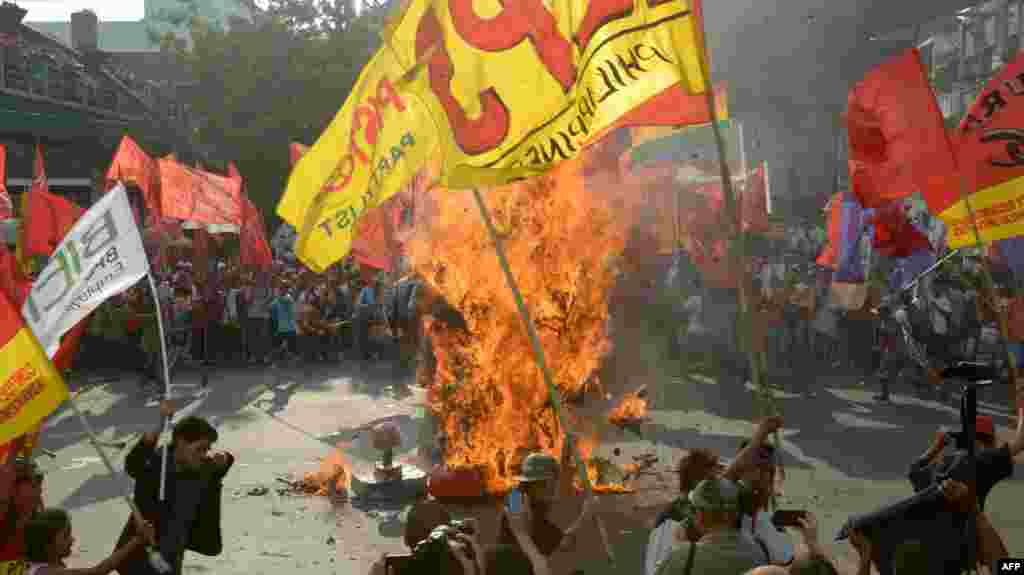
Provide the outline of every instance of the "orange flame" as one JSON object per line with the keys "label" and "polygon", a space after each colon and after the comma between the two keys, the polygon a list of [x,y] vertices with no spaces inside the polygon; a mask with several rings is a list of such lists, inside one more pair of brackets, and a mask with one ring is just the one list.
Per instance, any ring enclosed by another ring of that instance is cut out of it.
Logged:
{"label": "orange flame", "polygon": [[301,483],[303,491],[310,494],[324,496],[329,495],[333,491],[340,494],[346,493],[350,486],[351,480],[351,466],[340,448],[335,450],[321,462],[320,469],[315,472],[309,472],[305,474]]}
{"label": "orange flame", "polygon": [[[425,333],[431,337],[435,369],[427,376],[428,402],[447,436],[446,463],[453,468],[483,468],[486,487],[493,494],[510,488],[516,467],[527,451],[542,450],[560,458],[563,436],[552,409],[547,388],[536,362],[523,324],[493,246],[470,193],[435,188],[419,213],[421,231],[409,242],[410,263],[431,289],[459,311],[467,323],[465,331],[428,317],[424,323]],[[623,224],[606,196],[585,188],[581,161],[569,161],[548,175],[486,191],[485,198],[504,246],[513,273],[531,313],[559,394],[564,398],[577,397],[598,383],[595,373],[610,347],[608,336],[608,296],[616,278],[613,260],[622,253],[626,237]],[[581,425],[568,406],[563,404],[574,431]],[[588,459],[593,443],[581,442],[581,454]]]}
{"label": "orange flame", "polygon": [[613,424],[619,426],[624,426],[644,421],[647,417],[647,401],[634,392],[625,396],[618,406],[615,407],[608,415],[608,421]]}

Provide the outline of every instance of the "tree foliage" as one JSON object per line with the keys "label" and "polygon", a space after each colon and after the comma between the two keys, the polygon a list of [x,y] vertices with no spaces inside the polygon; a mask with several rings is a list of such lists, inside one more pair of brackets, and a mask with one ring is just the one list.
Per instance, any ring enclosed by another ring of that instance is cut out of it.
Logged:
{"label": "tree foliage", "polygon": [[223,170],[228,161],[234,161],[245,179],[249,196],[270,220],[290,170],[288,144],[293,141],[312,144],[344,103],[362,68],[379,45],[379,34],[387,6],[374,4],[357,12],[347,0],[270,0],[269,4],[258,5],[252,0],[236,0],[248,17],[233,17],[226,27],[203,17],[196,0],[181,0],[182,10],[168,15],[163,21],[173,26],[187,17],[190,47],[165,33],[161,42],[162,49],[172,51],[194,80],[185,101],[197,123],[193,141],[209,165]]}

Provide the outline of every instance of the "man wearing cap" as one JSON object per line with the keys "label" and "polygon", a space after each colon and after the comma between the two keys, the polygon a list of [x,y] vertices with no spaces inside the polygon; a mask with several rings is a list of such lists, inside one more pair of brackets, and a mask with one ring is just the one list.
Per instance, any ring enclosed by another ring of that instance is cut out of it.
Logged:
{"label": "man wearing cap", "polygon": [[[998,447],[995,432],[993,419],[989,416],[977,416],[975,421],[977,478],[976,492],[979,507],[983,512],[987,495],[997,483],[1013,475],[1013,458],[1024,450],[1024,412],[1019,411],[1017,427],[1013,440]],[[950,437],[947,432],[940,430],[930,448],[911,465],[908,477],[916,492],[934,484],[934,478],[946,471],[954,461],[956,454],[950,454],[943,457],[943,451],[950,443]]]}
{"label": "man wearing cap", "polygon": [[[24,527],[33,513],[43,508],[42,493],[43,475],[36,464],[28,458],[16,457],[0,465],[0,574],[20,575],[25,567],[24,558]],[[20,451],[20,445],[14,451]]]}
{"label": "man wearing cap", "polygon": [[[572,549],[579,529],[592,515],[593,507],[591,498],[585,501],[581,513],[568,529],[563,530],[550,520],[550,514],[558,498],[559,493],[567,493],[572,486],[574,466],[572,459],[572,437],[567,436],[561,464],[552,455],[542,452],[531,453],[523,460],[521,474],[516,478],[519,483],[518,488],[523,496],[523,508],[530,526],[530,535],[540,553],[546,557],[552,555],[555,551]],[[517,545],[517,541],[505,518],[503,518],[499,543]]]}
{"label": "man wearing cap", "polygon": [[740,513],[740,487],[733,481],[721,477],[702,480],[689,495],[689,499],[695,510],[698,529],[704,534],[696,543],[683,541],[657,568],[656,575],[732,575],[741,574],[764,563],[764,556],[738,529]]}

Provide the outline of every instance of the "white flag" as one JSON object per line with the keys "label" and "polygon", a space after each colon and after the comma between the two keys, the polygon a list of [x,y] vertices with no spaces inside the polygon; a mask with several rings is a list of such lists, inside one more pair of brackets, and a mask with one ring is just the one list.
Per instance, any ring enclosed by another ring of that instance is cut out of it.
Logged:
{"label": "white flag", "polygon": [[107,299],[128,289],[148,273],[149,267],[142,240],[123,185],[119,185],[106,194],[81,217],[64,238],[35,282],[22,310],[23,317],[49,356],[55,353],[63,335]]}

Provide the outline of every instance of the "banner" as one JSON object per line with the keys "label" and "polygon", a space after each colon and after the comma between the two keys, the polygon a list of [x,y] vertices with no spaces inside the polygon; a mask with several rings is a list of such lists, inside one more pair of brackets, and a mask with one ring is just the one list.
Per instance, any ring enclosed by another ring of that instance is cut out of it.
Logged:
{"label": "banner", "polygon": [[61,336],[107,299],[128,289],[147,273],[149,269],[141,237],[122,185],[106,194],[81,217],[52,255],[46,267],[35,282],[22,309],[23,316],[38,340],[52,356],[59,344]]}
{"label": "banner", "polygon": [[205,224],[223,224],[234,226],[231,230],[236,232],[241,223],[240,183],[232,179],[182,165],[171,159],[163,158],[157,161],[160,180],[160,212],[162,216]]}
{"label": "banner", "polygon": [[[1022,53],[990,80],[962,122],[954,137],[963,184],[971,195],[971,206],[975,213],[982,241],[987,243],[1017,236],[1024,235],[1024,154],[1020,151],[1024,140],[1024,104],[1021,97],[1021,78],[1024,74],[1024,53]],[[941,217],[947,225],[947,243],[951,249],[976,244],[974,233],[966,207],[957,194],[943,197],[925,195],[931,211]]]}
{"label": "banner", "polygon": [[707,66],[699,1],[638,0],[624,4],[581,0],[524,0],[481,15],[470,0],[411,0],[384,33],[386,46],[367,64],[348,100],[320,138],[295,166],[277,212],[300,232],[295,255],[314,271],[321,271],[348,253],[356,220],[403,187],[431,157],[444,161],[439,172],[442,185],[456,189],[496,185],[538,174],[573,156],[616,126],[708,122],[702,66]]}
{"label": "banner", "polygon": [[69,397],[68,390],[35,337],[26,325],[14,304],[4,294],[0,292],[0,444],[4,444],[35,429],[39,423]]}

